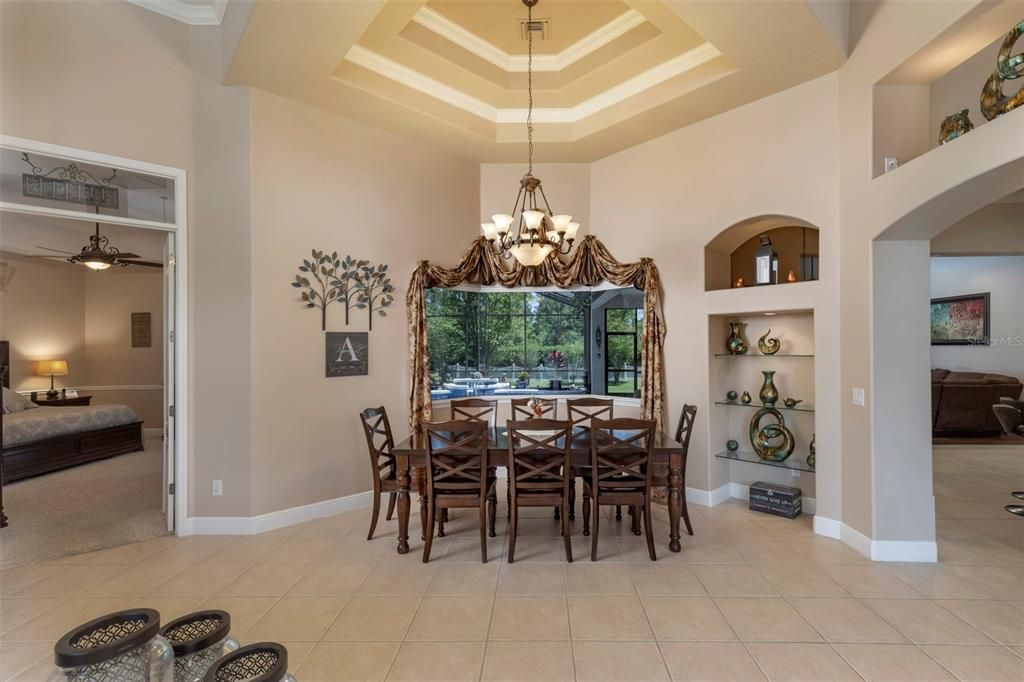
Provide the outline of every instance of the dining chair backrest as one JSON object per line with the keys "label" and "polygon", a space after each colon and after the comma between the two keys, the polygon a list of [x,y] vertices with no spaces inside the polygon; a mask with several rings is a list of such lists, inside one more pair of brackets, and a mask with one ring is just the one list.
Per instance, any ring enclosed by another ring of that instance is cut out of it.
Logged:
{"label": "dining chair backrest", "polygon": [[375,477],[390,478],[395,472],[394,440],[385,408],[381,406],[376,408],[368,408],[359,413],[367,444],[368,452]]}
{"label": "dining chair backrest", "polygon": [[538,418],[524,420],[507,422],[509,483],[513,496],[521,489],[553,492],[560,489],[567,497],[574,478],[570,474],[571,464],[572,422]]}
{"label": "dining chair backrest", "polygon": [[653,472],[652,461],[655,427],[655,421],[629,418],[594,420],[591,427],[591,473],[595,495],[624,488],[635,489],[641,484],[649,491]]}
{"label": "dining chair backrest", "polygon": [[695,405],[684,404],[679,420],[675,434],[675,440],[681,444],[684,456],[688,453],[688,448],[694,425],[697,409]]}
{"label": "dining chair backrest", "polygon": [[[513,420],[526,419],[533,419],[538,417],[529,406],[530,398],[511,398],[511,414]],[[541,413],[540,417],[553,420],[557,420],[557,399],[553,398],[532,398],[541,404]]]}
{"label": "dining chair backrest", "polygon": [[432,422],[424,424],[427,460],[426,472],[428,496],[432,496],[437,493],[479,494],[482,498],[487,495],[488,475],[488,424],[481,421],[457,420],[456,421]]}
{"label": "dining chair backrest", "polygon": [[451,414],[452,420],[463,420],[481,422],[493,427],[496,421],[497,405],[496,401],[479,398],[466,398],[451,400]]}
{"label": "dining chair backrest", "polygon": [[614,416],[614,400],[609,398],[580,398],[566,400],[568,417],[574,426],[592,426],[593,420],[598,419],[611,420]]}

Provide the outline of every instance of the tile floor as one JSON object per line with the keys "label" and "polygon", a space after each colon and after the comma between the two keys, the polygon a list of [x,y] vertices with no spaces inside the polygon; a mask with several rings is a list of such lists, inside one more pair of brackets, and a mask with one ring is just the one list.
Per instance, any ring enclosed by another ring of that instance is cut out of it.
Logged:
{"label": "tile floor", "polygon": [[[821,680],[1022,680],[1024,669],[1024,521],[1014,528],[991,510],[1005,492],[1010,452],[993,453],[988,474],[964,474],[964,454],[936,450],[941,562],[937,565],[873,564],[840,543],[812,535],[809,516],[794,521],[752,513],[738,500],[711,509],[691,506],[696,536],[685,538],[682,554],[668,552],[665,508],[656,509],[659,562],[649,562],[642,538],[629,534],[627,522],[603,521],[599,563],[589,562],[588,539],[574,535],[575,563],[564,563],[558,527],[547,510],[531,510],[521,521],[516,563],[507,564],[503,516],[486,565],[480,564],[475,514],[454,512],[446,537],[435,541],[432,562],[422,565],[417,526],[410,555],[396,555],[397,522],[381,522],[376,539],[366,542],[367,511],[353,512],[256,536],[164,538],[0,572],[0,680],[44,680],[55,640],[69,628],[91,617],[130,606],[156,607],[166,620],[199,608],[223,608],[233,615],[233,633],[244,642],[273,639],[288,646],[291,669],[301,682],[353,680],[644,680],[648,679]],[[969,453],[978,469],[990,450]],[[951,478],[961,477],[969,491],[957,490]]]}

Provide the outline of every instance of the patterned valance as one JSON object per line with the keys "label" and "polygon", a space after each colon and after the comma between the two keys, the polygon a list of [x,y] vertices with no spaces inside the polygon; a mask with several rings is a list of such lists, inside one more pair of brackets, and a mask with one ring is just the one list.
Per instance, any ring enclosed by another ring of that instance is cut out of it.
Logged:
{"label": "patterned valance", "polygon": [[465,283],[489,285],[536,287],[553,285],[558,287],[591,286],[606,282],[619,286],[633,286],[645,292],[642,338],[642,380],[641,401],[643,418],[656,420],[659,429],[663,426],[664,404],[664,343],[666,332],[662,307],[660,276],[652,259],[646,257],[635,263],[619,263],[596,237],[589,235],[584,237],[570,255],[563,260],[553,255],[536,267],[524,267],[516,261],[504,261],[483,237],[476,240],[454,268],[445,268],[422,260],[411,277],[406,297],[412,385],[410,399],[410,425],[415,431],[422,422],[431,421],[430,371],[425,296],[426,288],[453,288]]}

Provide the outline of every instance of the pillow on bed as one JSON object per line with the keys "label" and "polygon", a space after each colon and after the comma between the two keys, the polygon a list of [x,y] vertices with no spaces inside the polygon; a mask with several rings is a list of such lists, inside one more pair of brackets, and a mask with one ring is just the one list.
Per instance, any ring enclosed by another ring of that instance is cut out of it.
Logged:
{"label": "pillow on bed", "polygon": [[39,407],[28,398],[6,387],[3,387],[2,394],[2,404],[4,414],[8,414],[15,413]]}

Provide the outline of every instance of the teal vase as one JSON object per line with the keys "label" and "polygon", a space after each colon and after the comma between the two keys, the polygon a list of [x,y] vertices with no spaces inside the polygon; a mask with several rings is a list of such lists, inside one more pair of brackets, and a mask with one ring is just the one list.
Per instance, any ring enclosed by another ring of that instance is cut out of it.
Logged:
{"label": "teal vase", "polygon": [[759,395],[761,402],[767,407],[774,407],[779,398],[779,394],[774,384],[774,377],[775,371],[771,370],[762,371],[764,379]]}

